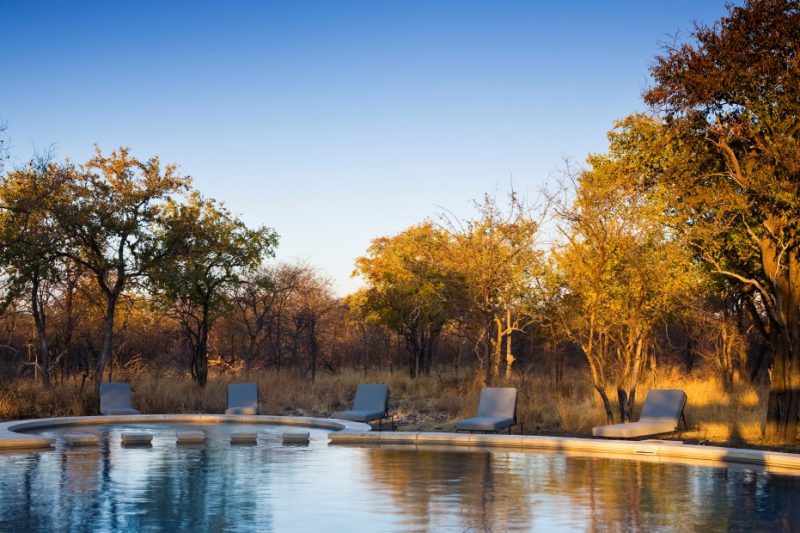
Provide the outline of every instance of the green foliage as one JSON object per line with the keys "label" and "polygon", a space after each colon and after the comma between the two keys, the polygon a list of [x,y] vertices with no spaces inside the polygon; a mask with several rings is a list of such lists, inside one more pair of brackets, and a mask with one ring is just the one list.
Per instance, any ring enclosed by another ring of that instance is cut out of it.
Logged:
{"label": "green foliage", "polygon": [[161,236],[163,212],[170,197],[188,189],[191,180],[178,175],[175,165],[162,166],[156,157],[143,162],[130,156],[128,148],[121,148],[107,156],[98,151],[75,175],[67,184],[67,190],[61,201],[52,205],[51,215],[65,239],[62,252],[92,272],[101,290],[109,297],[116,297],[131,283],[144,279],[149,272],[175,252]]}
{"label": "green foliage", "polygon": [[29,290],[31,283],[56,282],[60,275],[60,269],[57,263],[61,239],[49,210],[48,206],[58,202],[58,197],[63,194],[65,180],[69,179],[71,169],[46,161],[33,161],[25,167],[15,170],[0,178],[0,255],[0,259],[6,292],[3,307],[7,306],[24,292]]}
{"label": "green foliage", "polygon": [[452,315],[454,296],[453,288],[458,285],[453,273],[447,267],[446,257],[448,245],[448,235],[428,222],[409,228],[399,235],[375,239],[369,249],[367,255],[356,260],[356,274],[364,278],[369,286],[350,298],[351,302],[369,322],[388,326],[401,333],[420,324],[425,324],[434,329],[440,329]]}
{"label": "green foliage", "polygon": [[433,344],[445,325],[454,318],[463,293],[463,282],[455,271],[449,267],[448,254],[450,244],[449,235],[431,223],[427,222],[410,228],[395,236],[375,239],[370,247],[366,256],[357,259],[355,274],[362,276],[367,283],[367,287],[348,298],[347,304],[369,323],[387,326],[406,339],[412,361],[411,373],[416,375],[417,369],[425,371],[426,357],[432,356]]}
{"label": "green foliage", "polygon": [[694,43],[684,45],[659,58],[652,71],[656,85],[644,95],[647,102],[664,110],[667,131],[674,150],[694,155],[667,167],[662,184],[682,200],[673,206],[683,217],[701,257],[716,273],[738,283],[750,305],[751,317],[775,352],[767,431],[770,438],[794,440],[800,427],[800,235],[800,196],[797,189],[800,167],[800,3],[792,0],[749,0],[741,7],[730,6],[730,14],[713,27],[697,27]]}
{"label": "green foliage", "polygon": [[213,200],[204,199],[194,191],[187,201],[182,203],[169,199],[164,209],[162,220],[163,229],[160,237],[166,247],[177,251],[160,263],[151,278],[158,293],[170,304],[180,301],[215,311],[226,304],[225,292],[241,282],[242,278],[261,265],[265,258],[273,255],[278,242],[278,236],[273,230],[265,227],[250,229],[224,207]]}
{"label": "green foliage", "polygon": [[539,226],[515,195],[511,193],[508,212],[504,212],[489,196],[477,205],[479,217],[464,221],[447,220],[443,228],[428,222],[411,227],[397,236],[375,239],[366,256],[356,260],[356,272],[367,281],[367,287],[349,298],[348,305],[370,323],[388,326],[414,346],[422,345],[422,338],[435,339],[448,324],[473,341],[491,378],[499,374],[500,342],[516,331],[521,331],[527,326],[535,300],[537,279],[542,269],[542,252],[535,247]]}
{"label": "green foliage", "polygon": [[173,310],[193,351],[192,374],[198,385],[205,386],[207,379],[207,349],[209,332],[216,314],[229,304],[229,292],[242,283],[244,278],[255,271],[266,257],[272,255],[279,237],[273,230],[264,227],[252,230],[217,202],[204,199],[194,191],[184,203],[169,199],[162,214],[162,233],[158,236],[165,248],[175,252],[163,259],[150,275],[151,286],[166,305]]}
{"label": "green foliage", "polygon": [[606,406],[609,422],[612,416],[605,390],[609,378],[616,385],[622,422],[630,418],[630,406],[639,378],[649,357],[649,342],[656,325],[673,319],[685,309],[686,301],[692,301],[701,284],[702,277],[685,242],[673,228],[674,214],[669,197],[653,178],[660,174],[666,154],[651,149],[663,130],[658,122],[640,115],[634,115],[617,125],[617,129],[610,134],[611,147],[607,155],[594,155],[589,158],[590,168],[579,175],[571,205],[560,205],[560,213],[567,244],[555,253],[557,268],[564,284],[561,309],[563,325],[568,335],[578,341],[584,351],[594,383]]}

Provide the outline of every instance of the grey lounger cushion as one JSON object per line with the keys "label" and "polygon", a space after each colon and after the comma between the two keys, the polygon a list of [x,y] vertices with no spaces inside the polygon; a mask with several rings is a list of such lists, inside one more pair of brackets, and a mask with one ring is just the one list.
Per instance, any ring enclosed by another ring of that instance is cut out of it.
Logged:
{"label": "grey lounger cushion", "polygon": [[457,425],[457,430],[472,431],[498,431],[505,429],[514,425],[514,421],[512,418],[490,417],[482,417],[478,416],[460,421]]}
{"label": "grey lounger cushion", "polygon": [[122,383],[108,382],[100,384],[100,413],[104,415],[127,415],[142,414],[137,410],[131,407],[131,386],[127,383]]}
{"label": "grey lounger cushion", "polygon": [[387,384],[360,384],[357,388],[353,408],[352,410],[334,414],[334,418],[362,422],[367,422],[387,417],[389,389]]}
{"label": "grey lounger cushion", "polygon": [[601,426],[593,428],[593,435],[599,437],[624,438],[634,438],[673,432],[677,429],[687,398],[685,392],[681,390],[655,389],[648,392],[639,422]]}
{"label": "grey lounger cushion", "polygon": [[242,383],[240,384],[230,384],[227,389],[228,397],[228,407],[225,412],[227,414],[250,415],[257,414],[259,401],[258,398],[258,389],[256,383]]}
{"label": "grey lounger cushion", "polygon": [[482,389],[480,397],[477,416],[460,421],[457,425],[457,430],[472,431],[498,431],[513,426],[516,422],[516,406],[517,392],[516,388],[503,388],[487,387]]}

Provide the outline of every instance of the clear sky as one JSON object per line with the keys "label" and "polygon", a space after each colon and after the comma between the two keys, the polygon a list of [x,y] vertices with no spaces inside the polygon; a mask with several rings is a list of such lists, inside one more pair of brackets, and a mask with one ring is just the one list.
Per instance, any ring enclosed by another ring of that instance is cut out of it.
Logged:
{"label": "clear sky", "polygon": [[350,277],[354,259],[365,252],[372,238],[393,234],[444,209],[469,216],[471,200],[511,187],[532,197],[568,158],[580,163],[588,153],[606,149],[606,133],[614,121],[643,108],[640,95],[649,82],[648,70],[662,43],[689,36],[694,21],[712,23],[726,12],[722,0],[616,1],[603,2],[419,1],[108,2],[0,0],[0,118],[7,123],[13,165],[22,163],[35,151],[52,147],[58,157],[84,162],[97,144],[104,152],[125,144],[139,157],[159,156],[164,162],[177,162],[205,195],[219,199],[251,225],[269,225],[281,235],[278,260],[304,260],[332,278],[337,292],[346,294],[359,284]]}

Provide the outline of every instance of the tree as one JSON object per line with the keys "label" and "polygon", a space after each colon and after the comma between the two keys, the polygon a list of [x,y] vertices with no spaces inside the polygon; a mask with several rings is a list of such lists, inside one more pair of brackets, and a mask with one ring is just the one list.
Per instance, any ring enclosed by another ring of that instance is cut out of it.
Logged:
{"label": "tree", "polygon": [[487,196],[477,206],[480,217],[462,223],[450,220],[446,224],[452,240],[449,261],[452,269],[464,283],[465,291],[459,322],[462,328],[472,339],[483,367],[479,380],[494,383],[501,374],[504,340],[506,349],[505,363],[508,375],[514,360],[511,343],[513,332],[525,330],[535,316],[530,312],[535,306],[538,278],[543,270],[542,251],[535,246],[540,224],[513,191],[509,196],[509,206],[505,212],[499,207],[494,198]]}
{"label": "tree", "polygon": [[173,308],[192,349],[191,376],[200,387],[206,386],[208,373],[208,337],[216,313],[228,306],[228,294],[241,283],[244,277],[259,267],[265,257],[273,255],[279,237],[274,231],[265,227],[250,229],[221,205],[192,193],[186,203],[179,203],[169,200],[163,215],[164,231],[162,237],[164,247],[178,252],[165,257],[152,272],[151,279],[156,290]]}
{"label": "tree", "polygon": [[70,285],[76,281],[76,267],[60,252],[64,241],[52,215],[53,206],[63,203],[67,185],[74,175],[72,167],[67,164],[59,165],[44,156],[30,161],[25,167],[11,171],[0,179],[0,270],[6,282],[5,302],[0,302],[0,310],[21,296],[27,302],[34,325],[36,350],[35,373],[46,387],[50,384],[50,373],[60,359],[51,360],[51,350],[48,338],[48,306],[55,292],[63,292],[66,298],[70,297]]}
{"label": "tree", "polygon": [[308,280],[316,278],[307,265],[280,264],[275,266],[263,267],[244,278],[232,292],[232,301],[237,312],[234,319],[236,324],[243,329],[246,342],[246,367],[250,368],[259,356],[264,364],[273,364],[280,370],[284,362],[285,322],[288,313],[287,309],[297,293]]}
{"label": "tree", "polygon": [[371,324],[379,324],[389,327],[404,338],[408,354],[409,372],[412,378],[430,372],[438,339],[444,326],[454,318],[454,309],[464,294],[464,282],[448,265],[448,248],[451,244],[448,234],[428,221],[409,228],[396,236],[374,239],[366,256],[357,259],[355,274],[362,276],[368,286],[347,298],[347,304]]}
{"label": "tree", "polygon": [[99,388],[103,373],[111,357],[117,305],[124,291],[143,281],[146,276],[175,253],[174,242],[163,239],[162,218],[167,199],[189,188],[190,179],[179,176],[174,165],[161,166],[160,161],[155,157],[143,162],[129,155],[129,148],[121,148],[105,157],[98,148],[94,157],[79,169],[73,166],[67,167],[71,176],[66,182],[64,194],[57,197],[59,201],[48,204],[48,213],[62,239],[59,254],[68,258],[84,268],[93,277],[105,300],[101,350],[95,370],[95,388]]}
{"label": "tree", "polygon": [[730,6],[728,15],[712,27],[698,26],[693,33],[695,42],[668,49],[651,70],[656,84],[645,93],[645,101],[664,113],[666,121],[665,137],[672,139],[668,151],[685,153],[681,164],[663,169],[661,186],[671,188],[676,199],[675,209],[682,214],[699,253],[716,274],[737,282],[747,299],[753,320],[771,347],[774,356],[767,413],[766,436],[770,440],[796,441],[800,422],[800,196],[797,192],[800,168],[800,4],[796,0],[747,0],[743,7]]}
{"label": "tree", "polygon": [[[318,365],[320,361],[325,362],[330,369],[334,368],[323,357],[323,348],[321,340],[327,319],[338,309],[342,306],[341,301],[333,296],[330,286],[330,282],[320,276],[312,268],[306,268],[302,271],[302,277],[293,295],[292,302],[291,316],[294,328],[292,344],[295,357],[301,344],[305,346],[308,359],[308,368],[312,383],[315,382]],[[333,343],[329,342],[330,348]]]}
{"label": "tree", "polygon": [[[617,130],[610,135],[611,145],[609,155],[592,155],[588,160],[591,168],[580,173],[572,205],[560,205],[558,210],[564,225],[561,230],[566,239],[565,245],[555,254],[564,285],[560,310],[564,329],[581,347],[588,364],[593,384],[602,400],[609,423],[613,423],[611,404],[606,391],[610,379],[616,391],[621,422],[630,421],[638,383],[650,355],[648,348],[653,327],[679,310],[681,302],[694,290],[699,278],[683,243],[670,232],[667,223],[669,214],[664,197],[647,187],[647,174],[630,165],[627,157],[632,145]],[[641,117],[634,117],[617,125],[623,131],[633,121],[648,119]]]}

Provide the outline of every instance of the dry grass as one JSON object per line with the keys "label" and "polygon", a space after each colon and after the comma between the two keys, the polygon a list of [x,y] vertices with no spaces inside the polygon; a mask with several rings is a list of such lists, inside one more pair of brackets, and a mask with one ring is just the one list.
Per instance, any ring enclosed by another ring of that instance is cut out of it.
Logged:
{"label": "dry grass", "polygon": [[[475,415],[480,387],[474,379],[444,375],[425,376],[413,381],[403,373],[370,374],[366,379],[361,373],[345,372],[335,375],[320,375],[313,385],[304,375],[292,372],[263,371],[241,376],[212,376],[204,389],[197,388],[187,375],[164,373],[115,378],[133,383],[134,404],[145,413],[219,413],[225,410],[227,383],[257,381],[261,392],[261,410],[269,414],[286,414],[324,417],[349,407],[357,384],[364,382],[389,383],[391,392],[391,407],[401,430],[454,430],[456,420]],[[694,441],[756,446],[764,445],[761,426],[766,407],[765,395],[749,384],[737,384],[732,394],[727,393],[716,377],[686,376],[676,371],[663,371],[657,376],[649,376],[638,390],[638,410],[649,388],[682,388],[689,397],[686,412],[691,430],[683,433],[680,438]],[[505,384],[519,388],[518,418],[525,421],[526,433],[590,435],[592,426],[605,424],[605,415],[598,396],[584,375],[576,372],[557,387],[545,376],[513,380]],[[27,381],[19,381],[0,390],[0,419],[7,419],[94,414],[97,408],[90,383],[81,390],[79,382],[67,381],[46,390]]]}

